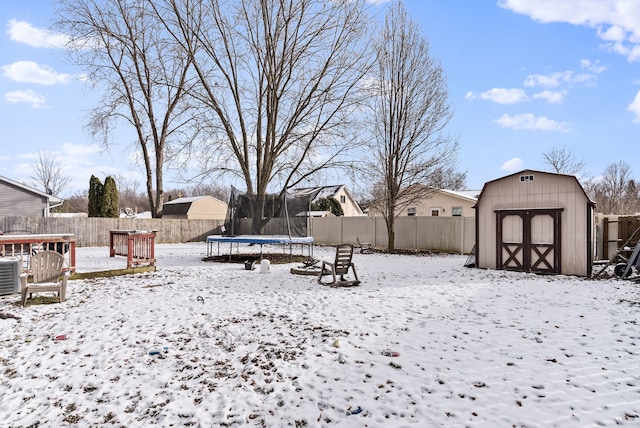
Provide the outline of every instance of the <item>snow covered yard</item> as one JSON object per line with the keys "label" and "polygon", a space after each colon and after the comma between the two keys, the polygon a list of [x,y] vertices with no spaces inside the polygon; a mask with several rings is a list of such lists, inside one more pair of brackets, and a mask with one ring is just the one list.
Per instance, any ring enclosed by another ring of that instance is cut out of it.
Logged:
{"label": "snow covered yard", "polygon": [[[495,427],[500,426],[557,427],[640,425],[640,330],[638,325],[640,297],[637,283],[615,280],[596,281],[564,276],[553,277],[463,268],[464,256],[353,255],[362,286],[351,288],[332,288],[318,285],[315,277],[292,275],[289,269],[297,264],[271,265],[269,274],[245,270],[243,265],[200,261],[207,251],[204,243],[156,246],[158,271],[152,273],[69,282],[66,303],[20,307],[18,295],[0,296],[0,314],[18,317],[0,319],[0,426],[232,426],[359,427],[442,426]],[[125,267],[124,257],[109,259],[107,248],[78,248],[78,271]],[[314,257],[330,262],[335,250],[316,247]]]}

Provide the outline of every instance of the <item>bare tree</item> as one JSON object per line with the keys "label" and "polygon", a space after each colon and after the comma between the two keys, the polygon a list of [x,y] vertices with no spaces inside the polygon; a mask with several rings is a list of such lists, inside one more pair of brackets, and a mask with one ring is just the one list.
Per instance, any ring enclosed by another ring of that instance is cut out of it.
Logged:
{"label": "bare tree", "polygon": [[553,148],[547,151],[542,154],[544,162],[550,166],[554,172],[559,174],[574,175],[578,176],[583,174],[586,167],[586,165],[583,160],[577,159],[573,153],[564,146],[560,148]]}
{"label": "bare tree", "polygon": [[212,183],[208,184],[201,184],[192,188],[188,189],[188,194],[192,196],[212,196],[223,201],[228,201],[230,194],[230,189],[227,187],[223,187],[217,184]]}
{"label": "bare tree", "polygon": [[[357,109],[360,95],[358,84],[368,72],[370,53],[365,42],[369,24],[365,0],[334,1],[316,0],[223,0],[217,1],[167,0],[172,6],[166,10],[159,2],[158,14],[190,57],[201,85],[195,96],[205,104],[211,115],[202,168],[209,173],[233,173],[244,183],[248,194],[263,195],[269,190],[283,192],[324,168],[339,165],[345,158],[345,151],[354,148],[352,113]],[[260,221],[260,206],[256,206],[254,219]],[[254,230],[261,225],[253,223]]]}
{"label": "bare tree", "polygon": [[88,213],[88,190],[78,191],[69,197],[66,198],[61,208],[61,212],[74,213]]}
{"label": "bare tree", "polygon": [[226,187],[223,187],[217,184],[211,184],[199,183],[201,184],[182,188],[175,188],[166,192],[172,200],[182,197],[208,196],[212,196],[222,201],[229,201],[230,189]]}
{"label": "bare tree", "polygon": [[587,192],[596,203],[598,211],[604,214],[632,214],[640,211],[640,195],[636,181],[631,178],[632,171],[630,166],[624,160],[619,162],[609,165],[599,179],[586,182],[585,187]]}
{"label": "bare tree", "polygon": [[90,113],[88,127],[94,136],[103,136],[105,145],[110,145],[109,134],[122,119],[135,130],[135,140],[146,170],[146,188],[153,216],[159,218],[162,214],[164,186],[163,173],[172,151],[179,149],[171,145],[179,142],[183,143],[193,138],[189,125],[197,119],[185,97],[189,84],[189,55],[176,48],[173,39],[166,36],[150,2],[134,0],[59,0],[57,27],[71,38],[68,44],[70,56],[73,62],[82,66],[86,71],[89,82],[104,89],[100,104]]}
{"label": "bare tree", "polygon": [[467,171],[459,171],[455,169],[455,164],[440,169],[432,174],[429,178],[429,185],[433,188],[451,190],[457,191],[466,189]]}
{"label": "bare tree", "polygon": [[417,24],[411,20],[401,2],[396,2],[390,7],[376,45],[377,63],[374,91],[373,122],[374,135],[373,160],[367,169],[372,175],[372,181],[382,178],[374,192],[374,210],[380,212],[385,220],[388,236],[388,251],[393,252],[395,248],[395,220],[403,209],[419,200],[429,196],[434,186],[441,182],[442,178],[455,169],[458,141],[443,132],[452,116],[452,109],[449,104],[446,79],[439,63],[431,56],[428,41],[422,34]]}
{"label": "bare tree", "polygon": [[145,192],[140,192],[140,185],[138,181],[121,174],[114,177],[117,184],[118,190],[119,209],[121,213],[124,212],[131,215],[150,210],[149,200]]}
{"label": "bare tree", "polygon": [[33,176],[31,177],[34,183],[34,187],[40,188],[47,193],[54,195],[59,195],[71,181],[70,177],[64,175],[62,162],[56,160],[54,154],[39,150],[38,151],[38,162],[34,165]]}

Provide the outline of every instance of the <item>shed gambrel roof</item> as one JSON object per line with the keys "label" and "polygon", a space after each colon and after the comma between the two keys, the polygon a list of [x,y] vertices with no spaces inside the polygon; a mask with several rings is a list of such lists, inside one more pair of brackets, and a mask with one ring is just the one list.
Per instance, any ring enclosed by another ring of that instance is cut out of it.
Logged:
{"label": "shed gambrel roof", "polygon": [[548,175],[553,175],[557,176],[564,177],[570,180],[575,180],[578,186],[584,195],[589,204],[593,205],[595,207],[596,203],[592,200],[586,192],[578,179],[574,175],[570,175],[558,173],[543,171],[528,169],[526,169],[521,171],[505,176],[492,180],[488,181],[484,184],[483,188],[478,197],[479,200],[486,187],[493,183],[507,179],[515,176],[543,174]]}
{"label": "shed gambrel roof", "polygon": [[163,215],[186,215],[191,207],[192,203],[202,199],[208,198],[208,196],[195,196],[191,197],[182,197],[163,203]]}

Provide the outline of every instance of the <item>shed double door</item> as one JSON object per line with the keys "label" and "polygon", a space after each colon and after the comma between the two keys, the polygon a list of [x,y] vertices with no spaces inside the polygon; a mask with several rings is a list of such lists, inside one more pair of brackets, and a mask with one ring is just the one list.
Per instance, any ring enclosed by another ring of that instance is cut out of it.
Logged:
{"label": "shed double door", "polygon": [[529,210],[512,210],[496,211],[497,217],[497,269],[554,274],[560,273],[560,263],[561,253],[560,249],[561,209],[533,209]]}

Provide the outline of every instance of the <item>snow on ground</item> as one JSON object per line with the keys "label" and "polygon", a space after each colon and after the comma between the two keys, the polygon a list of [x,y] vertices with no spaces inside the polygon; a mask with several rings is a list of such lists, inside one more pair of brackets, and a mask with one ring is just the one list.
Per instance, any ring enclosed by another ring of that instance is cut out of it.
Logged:
{"label": "snow on ground", "polygon": [[[124,426],[401,427],[406,426],[517,427],[636,426],[640,423],[640,373],[638,313],[640,306],[637,283],[617,280],[594,280],[463,268],[465,256],[353,255],[362,284],[353,288],[331,288],[317,284],[315,277],[290,274],[291,265],[271,265],[269,273],[244,270],[245,265],[205,262],[206,244],[156,245],[157,272],[100,279],[70,281],[66,303],[19,307],[19,295],[0,296],[0,313],[19,317],[0,319],[0,426]],[[124,257],[108,258],[108,248],[78,248],[78,271],[126,267]],[[315,258],[331,261],[334,249],[315,247]]]}

